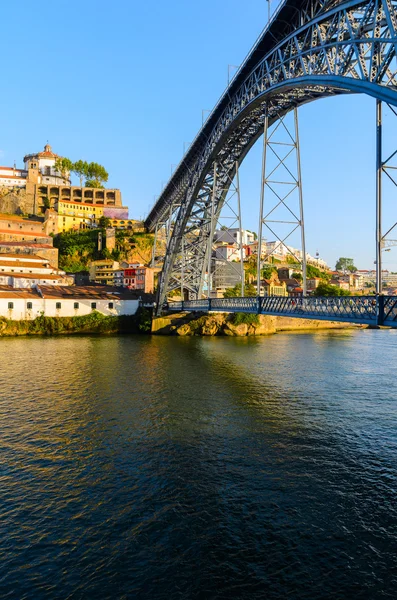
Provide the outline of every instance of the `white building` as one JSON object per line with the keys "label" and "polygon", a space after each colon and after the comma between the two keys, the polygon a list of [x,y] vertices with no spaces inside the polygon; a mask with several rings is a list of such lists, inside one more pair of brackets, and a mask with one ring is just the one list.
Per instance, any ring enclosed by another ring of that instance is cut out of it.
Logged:
{"label": "white building", "polygon": [[73,285],[74,281],[73,278],[66,276],[65,272],[54,268],[50,265],[49,261],[38,256],[19,254],[0,254],[0,286],[10,286],[14,288],[30,288],[40,284],[47,285]]}
{"label": "white building", "polygon": [[29,154],[24,157],[24,169],[17,169],[15,165],[12,167],[0,166],[0,187],[25,187],[28,180],[29,169],[38,174],[37,183],[71,186],[70,173],[68,172],[62,174],[54,168],[56,159],[60,158],[57,154],[53,153],[50,145],[46,144],[43,151],[33,154]]}
{"label": "white building", "polygon": [[15,167],[8,167],[0,166],[0,187],[26,187],[27,170],[22,170]]}
{"label": "white building", "polygon": [[216,248],[215,253],[215,258],[219,260],[234,261],[241,261],[241,253],[243,261],[246,257],[246,250],[244,246],[240,249],[237,245],[231,244],[225,244]]}
{"label": "white building", "polygon": [[216,230],[214,236],[214,242],[217,243],[223,242],[227,244],[232,244],[234,243],[240,245],[240,244],[245,245],[251,244],[255,239],[255,235],[250,231],[243,229],[241,239],[240,238],[240,228],[230,228],[228,229],[224,229]]}
{"label": "white building", "polygon": [[48,259],[45,259],[35,255],[27,254],[0,253],[0,274],[6,272],[22,274],[22,273],[35,274],[56,274],[65,275],[65,272],[52,267]]}
{"label": "white building", "polygon": [[61,158],[60,156],[52,152],[52,147],[48,144],[46,144],[43,151],[41,152],[26,155],[23,159],[26,173],[29,168],[37,168],[41,175],[39,183],[59,185],[71,185],[70,175],[69,171],[62,174],[57,170],[55,168],[55,163],[57,159]]}
{"label": "white building", "polygon": [[131,315],[135,314],[140,304],[140,299],[129,297],[124,294],[108,293],[103,288],[95,287],[71,287],[67,288],[61,287],[39,286],[35,289],[24,289],[18,290],[10,288],[0,288],[0,316],[12,320],[29,320],[34,319],[42,315],[50,317],[69,317],[87,315],[95,310],[105,315]]}

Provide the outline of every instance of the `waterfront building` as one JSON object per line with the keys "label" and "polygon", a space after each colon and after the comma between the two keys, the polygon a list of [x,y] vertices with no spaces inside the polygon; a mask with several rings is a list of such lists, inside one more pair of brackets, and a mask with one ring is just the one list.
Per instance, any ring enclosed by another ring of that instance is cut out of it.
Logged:
{"label": "waterfront building", "polygon": [[36,256],[48,259],[50,263],[54,268],[58,268],[58,249],[53,247],[51,244],[47,244],[24,241],[4,242],[0,241],[0,255],[12,253],[19,254],[28,254],[32,256]]}
{"label": "waterfront building", "polygon": [[102,259],[94,261],[90,264],[89,271],[89,280],[92,282],[103,285],[111,286],[115,285],[115,272],[119,272],[120,263],[111,259]]}
{"label": "waterfront building", "polygon": [[128,293],[110,292],[104,288],[94,286],[90,287],[62,287],[38,285],[31,289],[14,289],[10,287],[0,287],[0,316],[12,320],[30,320],[43,315],[50,317],[70,317],[86,315],[93,311],[97,311],[105,315],[131,315],[135,314],[140,304],[140,299]]}
{"label": "waterfront building", "polygon": [[72,277],[68,277],[65,272],[51,266],[48,260],[40,257],[29,254],[11,254],[0,253],[0,286],[9,286],[13,288],[32,288],[39,284],[68,286],[73,285],[74,281]]}
{"label": "waterfront building", "polygon": [[29,254],[13,253],[0,253],[0,272],[7,272],[21,274],[21,273],[36,274],[60,274],[65,275],[65,271],[60,271],[51,265],[48,259],[43,258]]}
{"label": "waterfront building", "polygon": [[124,269],[124,286],[131,290],[141,290],[146,293],[152,293],[154,288],[154,269],[145,266],[139,263],[123,263],[121,265]]}
{"label": "waterfront building", "polygon": [[124,283],[124,269],[115,269],[113,272],[113,285],[117,287],[123,287]]}

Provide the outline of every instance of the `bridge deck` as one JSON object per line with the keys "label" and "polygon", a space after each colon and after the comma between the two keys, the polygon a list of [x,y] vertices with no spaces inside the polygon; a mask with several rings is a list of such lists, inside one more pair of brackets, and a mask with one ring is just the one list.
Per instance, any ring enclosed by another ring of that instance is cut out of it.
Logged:
{"label": "bridge deck", "polygon": [[270,297],[255,297],[211,299],[206,299],[187,301],[171,302],[167,303],[167,311],[231,312],[242,312],[247,313],[312,319],[344,322],[373,325],[382,325],[397,328],[397,296],[311,297],[297,298],[272,296]]}

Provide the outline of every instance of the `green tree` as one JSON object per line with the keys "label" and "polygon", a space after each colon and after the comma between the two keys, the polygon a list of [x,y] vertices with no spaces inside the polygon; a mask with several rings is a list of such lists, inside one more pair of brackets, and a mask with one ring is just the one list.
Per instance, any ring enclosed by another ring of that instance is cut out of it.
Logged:
{"label": "green tree", "polygon": [[354,262],[353,258],[340,257],[336,263],[335,268],[336,270],[345,272],[347,271],[354,272],[357,270],[354,264]]}
{"label": "green tree", "polygon": [[43,196],[43,203],[44,209],[49,209],[51,208],[51,204],[49,199],[46,195],[44,198]]}
{"label": "green tree", "polygon": [[328,280],[330,276],[325,272],[320,269],[319,268],[309,264],[307,264],[306,272],[308,278],[318,277],[322,279]]}
{"label": "green tree", "polygon": [[[239,282],[238,284],[231,288],[227,288],[224,293],[224,297],[226,298],[235,297],[241,297],[241,285]],[[244,286],[244,296],[247,297],[253,297],[257,295],[255,286],[251,284],[248,284]]]}
{"label": "green tree", "polygon": [[349,296],[350,292],[342,289],[336,286],[323,282],[321,282],[318,286],[313,292],[313,296],[324,296],[328,297],[343,296]]}
{"label": "green tree", "polygon": [[99,222],[99,227],[105,229],[111,226],[111,222],[110,218],[106,217],[103,214],[99,219],[98,224]]}
{"label": "green tree", "polygon": [[103,183],[107,182],[109,177],[108,173],[103,166],[94,162],[88,164],[87,170],[87,174],[86,187],[103,187]]}
{"label": "green tree", "polygon": [[68,174],[72,171],[73,171],[73,164],[71,160],[67,158],[63,157],[58,157],[55,161],[54,166],[55,170],[61,173],[62,178],[66,178]]}
{"label": "green tree", "polygon": [[277,269],[275,266],[269,265],[267,265],[262,269],[261,274],[264,279],[271,279],[273,275],[277,275]]}
{"label": "green tree", "polygon": [[301,272],[293,272],[292,274],[292,278],[296,279],[298,281],[302,281],[303,277]]}
{"label": "green tree", "polygon": [[71,170],[79,177],[80,181],[80,185],[82,188],[83,184],[83,180],[88,177],[88,163],[85,161],[79,160],[72,164],[73,165]]}

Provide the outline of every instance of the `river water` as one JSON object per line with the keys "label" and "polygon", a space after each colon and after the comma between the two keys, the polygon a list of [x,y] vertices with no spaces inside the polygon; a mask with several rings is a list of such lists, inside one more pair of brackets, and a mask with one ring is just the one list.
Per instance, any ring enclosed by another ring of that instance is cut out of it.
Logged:
{"label": "river water", "polygon": [[0,598],[4,599],[232,599],[292,599],[397,598],[397,382],[397,331],[346,330],[280,335],[258,338],[96,337],[19,338],[1,339],[0,438]]}

